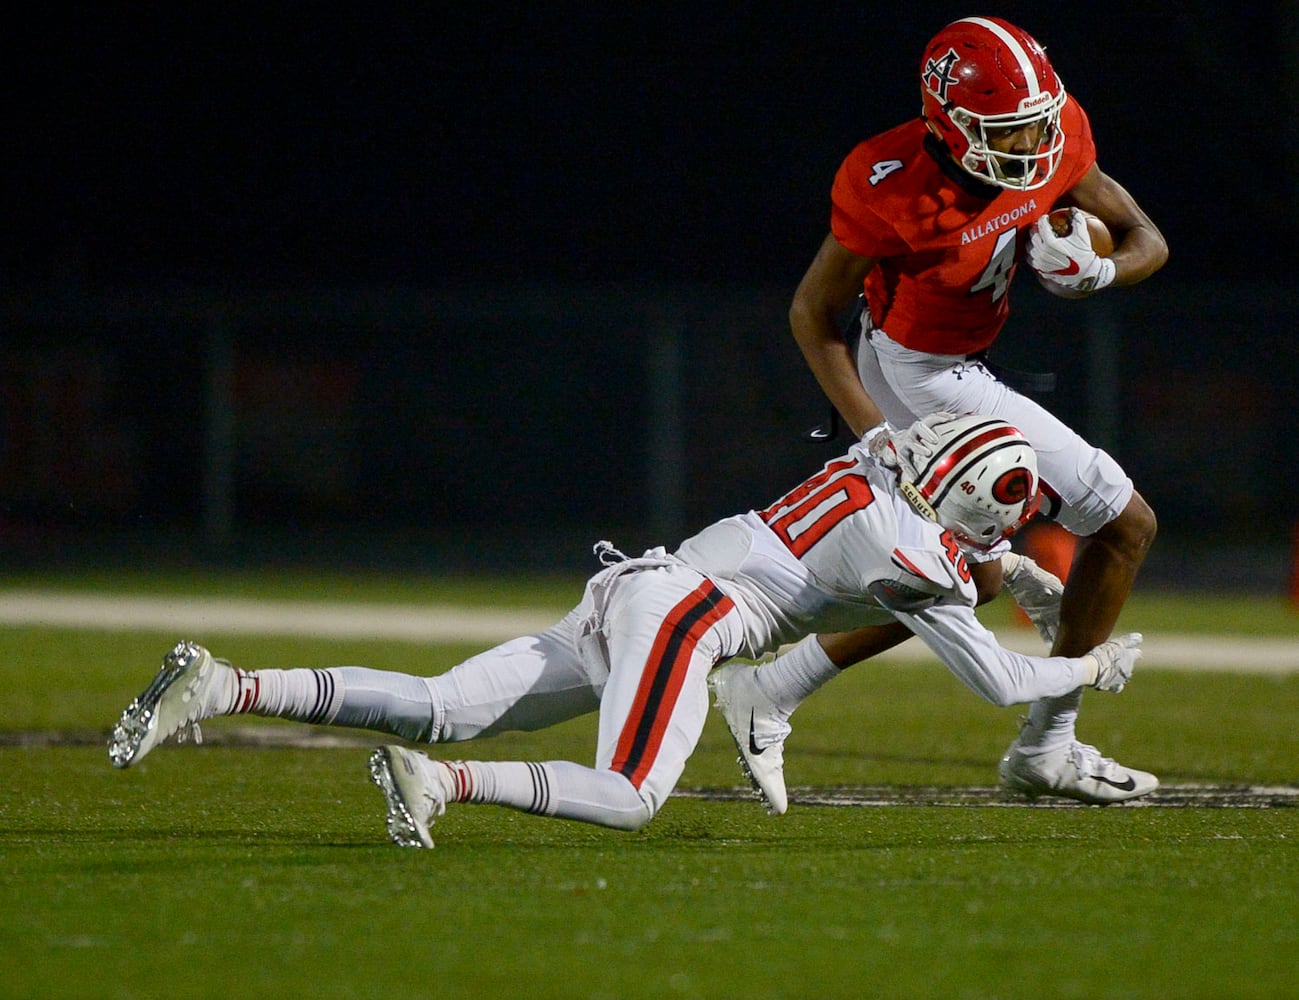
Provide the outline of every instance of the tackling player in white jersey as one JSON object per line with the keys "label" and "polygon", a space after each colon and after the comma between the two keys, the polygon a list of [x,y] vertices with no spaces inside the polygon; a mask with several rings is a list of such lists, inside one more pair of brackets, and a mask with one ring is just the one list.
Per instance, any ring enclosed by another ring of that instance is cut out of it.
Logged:
{"label": "tackling player in white jersey", "polygon": [[129,767],[174,733],[184,739],[206,717],[244,712],[378,730],[424,744],[458,742],[509,730],[536,730],[598,709],[600,718],[594,768],[571,762],[434,760],[400,745],[380,746],[370,757],[371,775],[386,797],[388,834],[400,845],[432,847],[429,827],[451,802],[495,804],[632,831],[649,822],[671,794],[706,723],[709,671],[731,657],[756,658],[811,634],[898,620],[922,638],[954,673],[980,696],[1003,706],[1090,686],[1121,691],[1141,653],[1138,633],[1109,641],[1078,657],[1032,657],[1003,649],[972,613],[976,594],[961,546],[996,546],[1037,509],[1039,480],[1034,452],[1017,430],[1000,419],[939,414],[896,435],[882,429],[766,508],[723,519],[683,542],[674,554],[655,548],[639,558],[625,558],[605,542],[596,548],[608,566],[589,580],[578,606],[553,627],[480,653],[437,677],[420,677],[359,667],[247,671],[235,669],[194,643],[182,642],[168,655],[150,687],[125,710],[111,737],[109,755],[115,766]]}

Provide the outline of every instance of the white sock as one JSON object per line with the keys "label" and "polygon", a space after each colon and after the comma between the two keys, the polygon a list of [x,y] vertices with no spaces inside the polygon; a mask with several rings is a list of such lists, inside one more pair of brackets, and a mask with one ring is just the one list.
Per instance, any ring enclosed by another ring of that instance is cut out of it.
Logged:
{"label": "white sock", "polygon": [[759,666],[756,672],[756,682],[760,690],[788,717],[809,695],[840,673],[814,635],[809,635],[772,661]]}
{"label": "white sock", "polygon": [[1071,745],[1076,739],[1076,722],[1084,689],[1080,688],[1063,696],[1042,699],[1033,703],[1029,709],[1027,724],[1021,730],[1018,741],[1022,749],[1043,752]]}
{"label": "white sock", "polygon": [[649,807],[626,778],[612,771],[602,771],[565,761],[554,761],[543,763],[519,762],[439,761],[450,771],[456,802],[502,805],[528,813],[571,819],[624,830],[640,829],[652,816]]}
{"label": "white sock", "polygon": [[344,685],[339,684],[336,670],[307,668],[284,670],[245,671],[234,668],[237,684],[233,704],[227,714],[251,714],[286,718],[311,724],[327,724],[333,722],[341,704]]}
{"label": "white sock", "polygon": [[437,739],[441,712],[424,679],[396,672],[351,666],[322,669],[306,668],[286,670],[271,669],[258,671],[231,670],[236,682],[226,714],[251,714],[286,718],[311,724],[326,724],[359,728],[395,734],[413,742],[431,742]]}

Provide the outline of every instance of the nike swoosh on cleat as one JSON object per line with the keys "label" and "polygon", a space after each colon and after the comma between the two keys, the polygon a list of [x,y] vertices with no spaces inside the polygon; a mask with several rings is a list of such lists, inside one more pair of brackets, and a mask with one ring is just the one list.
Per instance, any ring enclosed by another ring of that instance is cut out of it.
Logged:
{"label": "nike swoosh on cleat", "polygon": [[759,756],[765,753],[765,748],[759,748],[756,744],[754,722],[755,710],[751,708],[751,713],[748,744],[750,752],[755,756]]}
{"label": "nike swoosh on cleat", "polygon": [[1071,276],[1080,272],[1080,267],[1077,261],[1070,259],[1068,267],[1049,272],[1052,274],[1064,276]]}
{"label": "nike swoosh on cleat", "polygon": [[1090,775],[1092,779],[1109,785],[1121,791],[1133,791],[1136,786],[1135,780],[1130,774],[1124,782],[1119,782],[1100,775]]}

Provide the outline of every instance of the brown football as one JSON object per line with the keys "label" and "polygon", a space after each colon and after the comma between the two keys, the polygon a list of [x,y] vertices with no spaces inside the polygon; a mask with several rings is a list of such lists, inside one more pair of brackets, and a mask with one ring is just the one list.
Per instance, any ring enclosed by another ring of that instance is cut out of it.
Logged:
{"label": "brown football", "polygon": [[[1092,247],[1099,256],[1107,257],[1114,251],[1114,241],[1112,235],[1103,221],[1094,215],[1079,210],[1085,219]],[[1071,228],[1069,208],[1058,208],[1049,213],[1049,222],[1054,232],[1060,236],[1068,236]]]}

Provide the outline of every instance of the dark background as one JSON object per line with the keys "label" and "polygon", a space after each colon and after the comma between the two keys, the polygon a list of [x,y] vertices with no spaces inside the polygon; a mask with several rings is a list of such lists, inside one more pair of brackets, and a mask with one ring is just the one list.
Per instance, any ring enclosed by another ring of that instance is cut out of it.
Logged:
{"label": "dark background", "polygon": [[[702,4],[621,11],[582,6],[475,5],[472,12],[226,10],[219,14],[64,5],[25,15],[6,34],[9,88],[0,432],[3,552],[13,563],[93,556],[138,535],[159,535],[201,558],[310,557],[319,538],[355,540],[326,554],[362,560],[396,552],[436,565],[484,555],[490,537],[538,565],[569,559],[575,539],[619,529],[631,549],[771,498],[827,457],[797,437],[824,412],[784,325],[788,298],[828,227],[828,185],[853,144],[918,112],[918,55],[940,25],[969,13],[999,13],[1033,31],[1091,117],[1103,169],[1126,185],[1166,233],[1173,256],[1154,280],[1080,305],[1058,303],[1020,281],[1001,359],[1059,371],[1063,387],[1047,404],[1116,453],[1161,514],[1170,559],[1213,539],[1254,548],[1273,577],[1290,541],[1289,482],[1295,478],[1293,304],[1299,163],[1299,28],[1288,3],[1254,4],[1246,17],[1215,4],[996,5],[827,3],[811,5]],[[665,411],[651,371],[655,356],[681,385]],[[1114,353],[1108,375],[1097,371],[1096,334]]]}
{"label": "dark background", "polygon": [[[8,42],[19,63],[9,114],[12,224],[5,262],[10,279],[108,282],[413,283],[460,277],[620,279],[630,276],[795,283],[826,227],[828,186],[840,158],[858,141],[918,113],[918,56],[932,33],[966,5],[857,3],[801,5],[711,4],[620,12],[561,5],[529,11],[491,3],[419,18],[380,11],[350,15],[156,13],[77,7]],[[1290,4],[1252,4],[1249,18],[1212,3],[1177,4],[1001,5],[998,12],[1026,26],[1045,44],[1066,85],[1092,114],[1102,167],[1128,185],[1164,229],[1174,249],[1169,276],[1217,280],[1268,273],[1289,276],[1296,193],[1295,22]]]}

